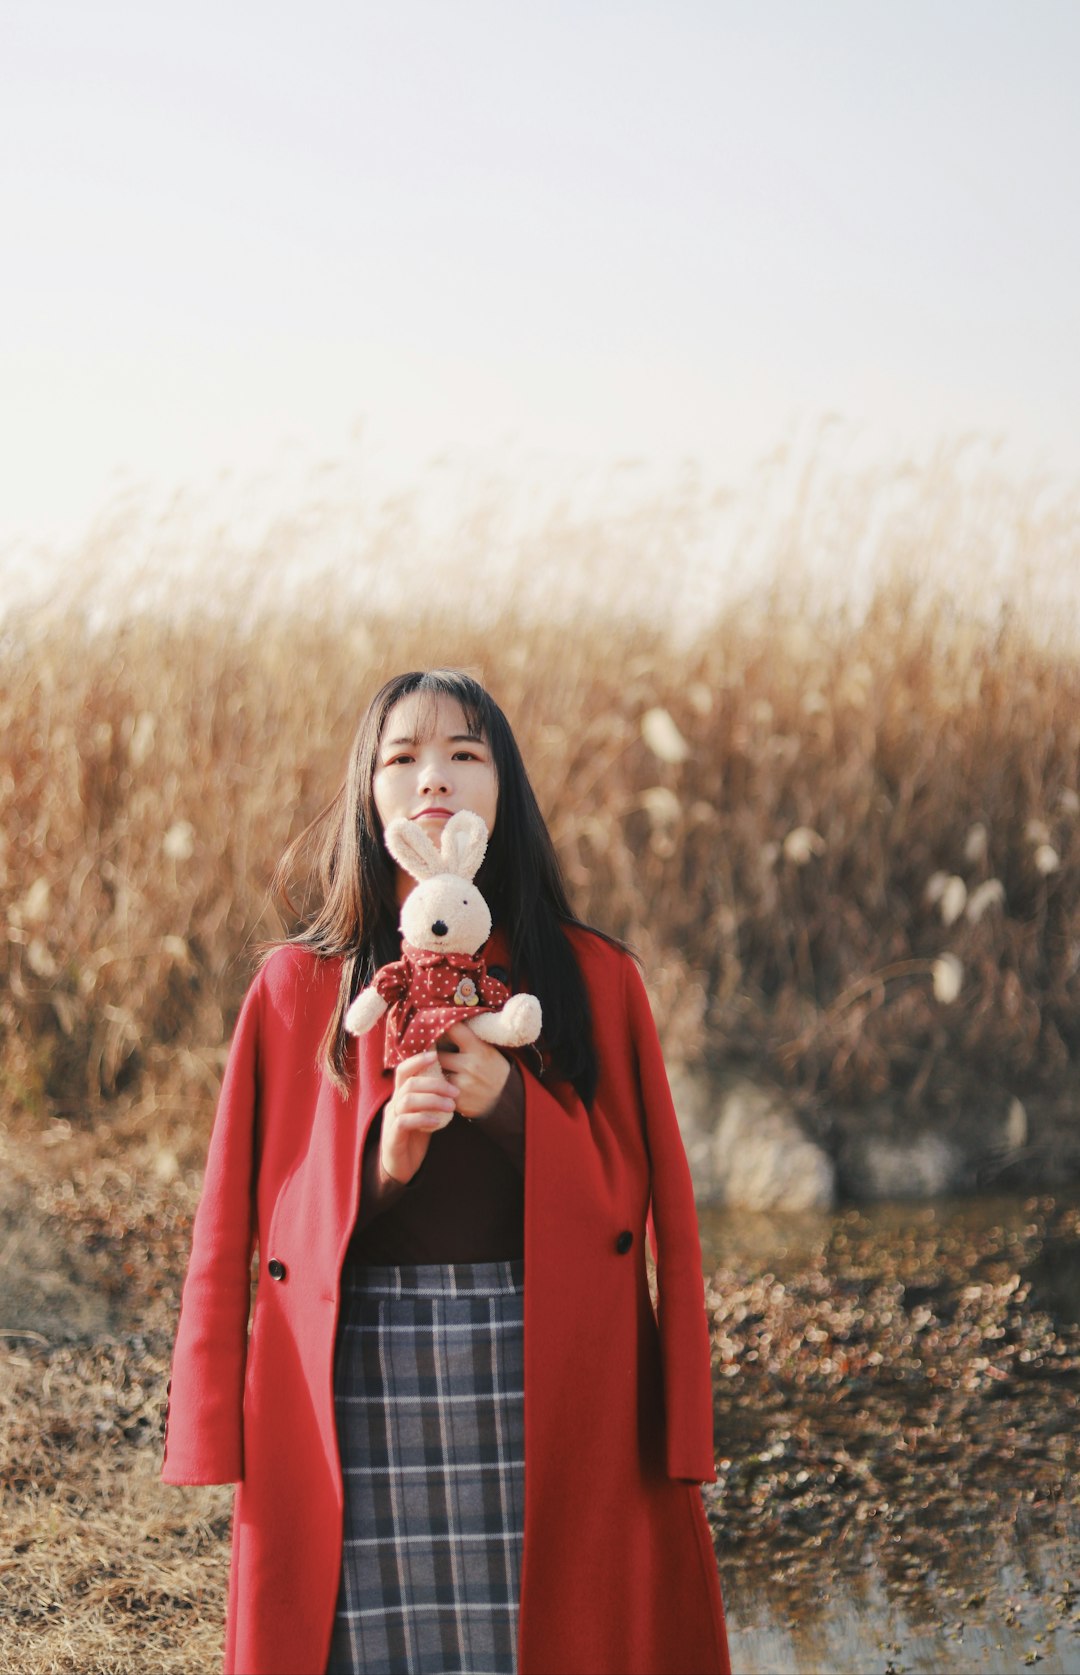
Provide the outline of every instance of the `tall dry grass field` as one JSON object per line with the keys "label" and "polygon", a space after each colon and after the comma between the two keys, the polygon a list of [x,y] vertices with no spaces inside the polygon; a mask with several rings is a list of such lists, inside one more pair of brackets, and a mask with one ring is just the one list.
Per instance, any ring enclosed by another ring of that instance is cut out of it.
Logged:
{"label": "tall dry grass field", "polygon": [[[514,720],[581,914],[630,940],[644,956],[671,1055],[684,1062],[755,1059],[813,1100],[861,1101],[890,1090],[941,1112],[988,1080],[1022,1093],[1065,1076],[1077,1055],[1080,670],[1073,643],[1016,609],[979,610],[980,552],[932,479],[895,528],[880,519],[890,482],[858,496],[851,543],[890,542],[889,562],[857,601],[816,578],[796,522],[778,526],[775,578],[762,593],[710,609],[668,608],[701,534],[686,507],[671,509],[666,547],[651,507],[636,554],[625,527],[606,537],[556,522],[546,552],[535,534],[521,546],[519,568],[486,588],[482,549],[468,557],[475,590],[439,574],[395,612],[326,579],[276,605],[258,565],[211,570],[165,611],[93,606],[72,578],[69,607],[8,616],[0,677],[0,906],[7,928],[2,1013],[5,1107],[81,1120],[139,1101],[149,1121],[205,1124],[206,1106],[257,943],[282,929],[265,891],[281,849],[336,789],[359,710],[381,678],[399,668],[452,662],[480,672]],[[1029,571],[1077,558],[1075,507],[1051,520],[1013,501],[1001,544],[1025,548]],[[375,574],[402,564],[412,519],[392,539],[383,527]],[[843,559],[844,504],[831,508]],[[565,552],[578,581],[567,605]],[[468,539],[480,550],[490,518]]]}
{"label": "tall dry grass field", "polygon": [[[266,887],[283,848],[335,791],[360,708],[383,677],[401,668],[451,662],[479,673],[513,719],[581,915],[630,941],[642,954],[670,1058],[693,1067],[751,1061],[796,1091],[812,1122],[885,1095],[946,1125],[994,1086],[1023,1097],[1074,1083],[1080,1054],[1080,667],[1073,640],[1036,614],[987,605],[979,570],[997,534],[1033,573],[1078,558],[1076,503],[1013,493],[974,542],[954,476],[905,483],[902,515],[890,514],[898,483],[881,478],[777,523],[771,581],[710,601],[703,587],[701,503],[654,504],[639,521],[583,526],[567,513],[517,543],[515,564],[495,570],[491,515],[461,532],[467,558],[420,587],[406,581],[415,521],[387,510],[369,558],[379,587],[333,585],[333,569],[306,587],[267,588],[267,554],[188,569],[182,598],[134,609],[76,572],[47,606],[6,615],[0,664],[1,1115],[8,1200],[51,1229],[49,1251],[103,1306],[95,1329],[14,1333],[2,1407],[9,1449],[3,1478],[20,1552],[0,1569],[11,1596],[9,1668],[118,1671],[212,1668],[223,1579],[224,1500],[163,1500],[156,1487],[157,1410],[187,1233],[225,1044],[259,944],[284,929]],[[277,536],[276,564],[305,557],[300,526]],[[847,548],[880,560],[848,587]],[[823,531],[834,562],[827,585],[816,557]]]}

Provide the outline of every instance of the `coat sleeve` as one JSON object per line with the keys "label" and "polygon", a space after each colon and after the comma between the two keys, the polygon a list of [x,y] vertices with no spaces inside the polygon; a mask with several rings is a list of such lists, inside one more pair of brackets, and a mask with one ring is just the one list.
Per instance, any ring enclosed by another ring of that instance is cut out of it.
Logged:
{"label": "coat sleeve", "polygon": [[627,1010],[634,1046],[651,1168],[651,1218],[655,1233],[659,1324],[664,1383],[667,1473],[672,1478],[698,1482],[715,1480],[710,1343],[704,1296],[703,1270],[692,1183],[649,1001],[637,966],[626,960]]}
{"label": "coat sleeve", "polygon": [[174,1484],[235,1483],[243,1478],[243,1397],[251,1284],[250,1269],[254,1238],[255,1146],[262,983],[257,979],[249,992],[237,1022],[221,1090],[209,1149],[202,1195],[194,1223],[191,1255],[183,1291],[167,1406],[162,1480]]}

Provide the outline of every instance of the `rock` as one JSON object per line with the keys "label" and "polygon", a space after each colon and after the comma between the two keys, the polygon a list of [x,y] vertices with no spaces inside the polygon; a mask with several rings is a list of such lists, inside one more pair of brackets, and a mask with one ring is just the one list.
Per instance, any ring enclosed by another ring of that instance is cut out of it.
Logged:
{"label": "rock", "polygon": [[669,1066],[669,1082],[696,1193],[699,1199],[712,1197],[715,1191],[713,1179],[713,1137],[712,1128],[717,1106],[717,1092],[714,1080],[702,1072],[679,1065]]}
{"label": "rock", "polygon": [[1019,1151],[1027,1144],[1029,1137],[1029,1124],[1025,1105],[1015,1096],[1011,1101],[1006,1117],[1003,1132],[1004,1149],[1009,1153]]}
{"label": "rock", "polygon": [[28,1214],[27,1192],[15,1183],[0,1184],[0,1252],[3,1260],[4,1294],[0,1312],[0,1332],[15,1334],[25,1330],[54,1341],[79,1336],[102,1336],[114,1328],[113,1312],[101,1289],[79,1274],[72,1252],[48,1218]]}
{"label": "rock", "polygon": [[795,1115],[779,1091],[744,1077],[716,1079],[682,1069],[672,1077],[673,1092],[698,1196],[749,1209],[794,1211],[831,1208],[835,1201],[835,1168],[825,1151],[805,1135]]}
{"label": "rock", "polygon": [[845,1140],[838,1159],[841,1181],[845,1193],[856,1200],[923,1199],[942,1195],[955,1190],[962,1184],[967,1171],[967,1160],[958,1149],[937,1134],[923,1131],[914,1133],[902,1139],[880,1134],[853,1134]]}
{"label": "rock", "polygon": [[716,1119],[720,1090],[717,1079],[698,1069],[676,1063],[668,1065],[668,1079],[684,1140],[695,1134],[710,1134]]}
{"label": "rock", "polygon": [[743,1071],[713,1074],[676,1064],[671,1071],[672,1090],[699,1202],[725,1203],[755,1210],[831,1209],[839,1195],[854,1201],[918,1200],[994,1187],[1031,1191],[1052,1190],[1080,1179],[1080,1078],[1067,1082],[1054,1095],[1029,1095],[1023,1103],[1006,1088],[990,1084],[957,1110],[912,1112],[899,1097],[883,1096],[856,1107],[838,1106],[829,1111],[829,1151],[805,1134],[792,1103],[765,1076]]}

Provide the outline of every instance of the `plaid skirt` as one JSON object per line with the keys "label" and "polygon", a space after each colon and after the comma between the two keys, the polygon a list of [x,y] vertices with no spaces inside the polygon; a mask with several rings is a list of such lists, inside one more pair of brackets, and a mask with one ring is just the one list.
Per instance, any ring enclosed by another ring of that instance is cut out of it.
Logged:
{"label": "plaid skirt", "polygon": [[517,1617],[524,1510],[523,1262],[345,1268],[335,1360],[335,1408],[344,1491],[342,1570],[327,1675],[510,1675],[516,1670]]}

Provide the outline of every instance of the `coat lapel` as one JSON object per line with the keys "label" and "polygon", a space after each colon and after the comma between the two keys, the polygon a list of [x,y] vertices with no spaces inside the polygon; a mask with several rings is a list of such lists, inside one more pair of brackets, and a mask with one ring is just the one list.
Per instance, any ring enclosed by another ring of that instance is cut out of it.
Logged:
{"label": "coat lapel", "polygon": [[314,1245],[324,1250],[325,1272],[338,1274],[356,1219],[359,1203],[364,1145],[373,1119],[393,1091],[393,1072],[383,1069],[384,1021],[356,1039],[354,1050],[358,1056],[349,1093],[342,1097],[327,1077],[322,1076],[312,1142],[314,1169],[304,1172],[305,1217]]}

